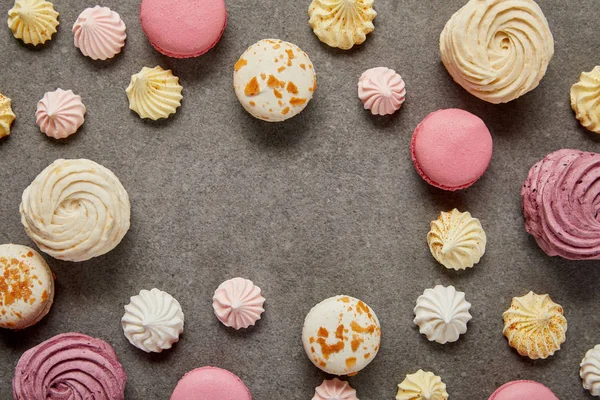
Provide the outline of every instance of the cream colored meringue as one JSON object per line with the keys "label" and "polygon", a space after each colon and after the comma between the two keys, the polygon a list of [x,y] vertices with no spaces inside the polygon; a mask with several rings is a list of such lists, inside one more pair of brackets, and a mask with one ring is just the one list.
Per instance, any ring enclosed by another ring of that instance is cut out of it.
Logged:
{"label": "cream colored meringue", "polygon": [[396,396],[396,400],[446,400],[449,396],[446,390],[446,385],[442,382],[441,378],[430,372],[426,372],[422,370],[418,370],[416,373],[407,375],[404,381],[398,385],[398,392]]}
{"label": "cream colored meringue", "polygon": [[168,117],[176,112],[177,108],[181,105],[182,93],[183,88],[179,83],[179,78],[173,75],[172,70],[165,70],[159,66],[152,68],[144,67],[140,72],[132,76],[130,84],[126,90],[130,105],[130,109],[138,113],[141,118],[148,118],[154,120]]}
{"label": "cream colored meringue", "polygon": [[9,10],[8,25],[12,32],[15,38],[20,39],[25,43],[35,45],[42,44],[51,39],[52,35],[56,32],[56,28],[59,24],[58,17],[59,13],[55,11],[52,3],[44,0],[16,0],[13,8]]}
{"label": "cream colored meringue", "polygon": [[351,49],[354,45],[362,44],[366,39],[366,35],[370,33],[375,29],[373,21],[377,14],[373,8],[374,0],[313,0],[309,8],[309,14],[310,18],[309,23],[315,34],[322,42],[332,47],[336,47],[345,50]]}
{"label": "cream colored meringue", "polygon": [[367,366],[376,356],[380,347],[381,335],[381,329],[379,321],[373,310],[366,304],[360,300],[349,296],[341,295],[326,299],[314,306],[306,316],[302,332],[302,341],[306,354],[315,366],[330,374],[339,375],[351,375],[355,374]]}
{"label": "cream colored meringue", "polygon": [[248,279],[240,278],[234,278],[224,282],[218,287],[213,296],[213,307],[216,317],[226,326],[236,329],[247,328],[254,325],[257,321],[261,319],[261,315],[264,311],[263,307],[265,299],[261,294],[261,289]]}
{"label": "cream colored meringue", "polygon": [[75,133],[84,122],[84,117],[86,109],[79,95],[75,95],[72,90],[65,91],[60,88],[53,92],[47,92],[38,103],[36,114],[36,122],[42,132],[48,136],[57,139],[63,139]]}
{"label": "cream colored meringue", "polygon": [[426,335],[429,341],[435,341],[441,344],[458,341],[460,335],[467,332],[467,323],[473,318],[469,312],[471,304],[465,300],[465,293],[458,291],[452,286],[446,287],[438,285],[431,289],[426,289],[423,294],[417,300],[416,306],[414,310],[415,315],[414,322],[419,328],[420,333]]}
{"label": "cream colored meringue", "polygon": [[125,335],[131,344],[147,353],[154,352],[159,353],[163,350],[169,349],[177,342],[184,329],[184,315],[180,303],[168,293],[155,288],[151,290],[141,290],[139,294],[130,298],[130,303],[125,306],[125,313],[120,321]]}
{"label": "cream colored meringue", "polygon": [[440,46],[442,61],[448,71],[455,81],[474,96],[491,103],[505,103],[513,100],[536,88],[545,74],[554,52],[554,41],[544,14],[536,2],[532,0],[470,0],[466,5],[453,15],[446,25],[440,37]]}
{"label": "cream colored meringue", "polygon": [[12,110],[12,104],[11,99],[5,96],[0,93],[0,138],[10,135],[10,131],[11,125],[16,118],[16,117]]}
{"label": "cream colored meringue", "polygon": [[427,239],[431,253],[437,261],[448,269],[461,270],[473,267],[485,253],[486,241],[486,235],[479,220],[472,217],[469,212],[460,213],[456,208],[449,212],[441,212],[437,220],[431,222]]}
{"label": "cream colored meringue", "polygon": [[307,54],[294,44],[276,39],[264,39],[249,47],[242,55],[234,66],[234,90],[239,101],[246,111],[256,118],[270,122],[278,122],[286,120],[295,116],[304,110],[312,98],[317,86],[316,73],[312,63]]}
{"label": "cream colored meringue", "polygon": [[503,333],[507,337],[509,345],[517,350],[520,355],[535,359],[545,359],[555,353],[566,339],[567,323],[561,306],[553,302],[548,295],[538,295],[530,291],[527,295],[513,298],[509,309],[503,313],[504,325]]}
{"label": "cream colored meringue", "polygon": [[95,60],[104,60],[112,58],[119,53],[125,44],[126,34],[126,27],[119,14],[106,7],[94,6],[96,7],[86,9],[80,14],[72,28],[74,35],[74,43],[75,47],[79,48],[83,55],[87,56]]}
{"label": "cream colored meringue", "polygon": [[596,66],[591,72],[582,72],[579,82],[573,85],[570,92],[571,106],[581,124],[589,130],[596,133],[600,133],[600,66]]}
{"label": "cream colored meringue", "polygon": [[371,110],[372,114],[377,115],[387,115],[392,114],[400,109],[405,100],[406,92],[405,83],[401,76],[391,69],[383,67],[376,67],[365,71],[360,77],[358,85],[358,95],[363,104],[365,109]]}
{"label": "cream colored meringue", "polygon": [[53,303],[54,295],[54,279],[53,274],[48,265],[41,255],[33,249],[26,246],[11,244],[2,244],[0,248],[0,328],[18,330],[26,328],[35,324],[48,314]]}
{"label": "cream colored meringue", "polygon": [[596,345],[593,349],[590,349],[582,360],[580,366],[580,375],[584,389],[589,390],[591,395],[600,397],[600,345]]}
{"label": "cream colored meringue", "polygon": [[315,389],[315,394],[311,400],[359,400],[356,395],[356,391],[350,386],[348,382],[337,379],[339,378],[335,378],[330,380],[324,380],[320,386]]}
{"label": "cream colored meringue", "polygon": [[118,178],[108,169],[90,160],[84,159],[65,160],[58,159],[40,173],[23,193],[20,208],[22,222],[28,235],[38,246],[40,250],[55,258],[67,261],[84,261],[105,254],[117,246],[128,231],[130,224],[130,204],[128,195]]}

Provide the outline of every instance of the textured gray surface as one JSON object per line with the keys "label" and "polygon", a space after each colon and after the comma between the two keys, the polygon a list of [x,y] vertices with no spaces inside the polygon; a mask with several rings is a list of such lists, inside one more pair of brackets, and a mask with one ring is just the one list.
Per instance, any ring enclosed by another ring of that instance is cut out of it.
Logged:
{"label": "textured gray surface", "polygon": [[[51,314],[36,326],[20,333],[0,332],[0,399],[9,399],[13,369],[23,351],[60,332],[79,331],[102,338],[113,344],[129,376],[126,399],[167,399],[179,378],[189,369],[210,364],[229,369],[242,377],[256,399],[309,399],[324,376],[305,357],[300,341],[302,321],[312,305],[329,296],[343,293],[361,298],[376,310],[383,327],[382,349],[372,364],[351,380],[361,400],[392,399],[403,376],[423,367],[442,376],[453,399],[486,399],[502,382],[522,378],[545,382],[562,400],[587,399],[578,376],[579,362],[587,350],[600,341],[600,270],[597,262],[570,262],[546,257],[525,232],[520,209],[520,187],[531,165],[548,153],[563,147],[597,151],[599,138],[579,127],[569,106],[569,89],[582,71],[589,71],[598,63],[597,0],[581,0],[572,8],[557,0],[540,0],[556,39],[556,53],[539,88],[515,102],[496,106],[481,102],[454,84],[441,65],[437,43],[443,25],[464,0],[376,0],[376,29],[364,45],[347,53],[322,46],[307,24],[308,1],[248,0],[228,1],[229,24],[218,47],[198,59],[173,60],[154,52],[140,29],[137,1],[102,1],[123,16],[129,33],[123,53],[110,62],[95,62],[81,55],[72,43],[70,28],[80,11],[95,4],[77,0],[55,0],[62,26],[44,49],[26,49],[4,26],[0,39],[0,92],[12,98],[17,119],[12,137],[0,143],[0,241],[32,245],[21,226],[18,208],[22,191],[55,158],[89,158],[113,170],[128,191],[132,202],[132,227],[120,246],[107,255],[78,265],[46,258],[57,276],[57,294]],[[309,54],[317,70],[319,87],[309,107],[297,118],[275,126],[252,119],[237,102],[232,89],[232,65],[248,45],[268,36],[293,41]],[[413,128],[431,111],[450,107],[461,107],[482,117],[492,131],[495,149],[491,166],[480,182],[464,192],[451,194],[429,187],[415,174],[408,149]],[[548,294],[565,309],[570,328],[563,348],[550,360],[531,362],[509,348],[502,334],[502,313],[513,298],[531,290]],[[186,315],[185,335],[172,351],[150,356],[129,345],[118,323],[130,295],[157,286],[178,298]],[[476,268],[462,273],[446,272],[429,254],[425,238],[430,220],[453,206],[479,217],[489,237],[487,253]],[[424,289],[439,283],[458,287],[473,305],[469,330],[457,343],[444,346],[427,342],[412,323],[414,302]],[[163,122],[146,122],[129,110],[125,90],[133,73],[156,64],[173,69],[184,87],[184,102],[174,118]],[[262,288],[267,300],[264,316],[255,328],[241,333],[224,328],[212,314],[211,296],[220,281],[239,275],[251,279]],[[34,114],[38,99],[58,87],[80,93],[88,109],[85,124],[76,135],[64,142],[49,140],[36,128]],[[391,118],[373,118],[361,109],[355,85],[363,70],[376,66],[394,67],[407,81],[408,99],[402,110]],[[11,8],[11,0],[1,0],[2,10]]]}

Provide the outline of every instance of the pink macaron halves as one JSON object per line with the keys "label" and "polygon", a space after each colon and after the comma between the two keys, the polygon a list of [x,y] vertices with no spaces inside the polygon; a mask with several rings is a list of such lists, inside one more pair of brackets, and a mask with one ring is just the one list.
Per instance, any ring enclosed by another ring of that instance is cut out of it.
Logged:
{"label": "pink macaron halves", "polygon": [[229,371],[220,368],[207,366],[195,369],[185,374],[183,378],[179,381],[174,391],[171,396],[170,400],[253,400],[249,390],[239,377]]}
{"label": "pink macaron halves", "polygon": [[467,188],[477,181],[485,172],[491,160],[493,145],[491,134],[483,121],[478,117],[466,111],[459,109],[443,109],[429,114],[417,127],[414,132],[411,143],[411,155],[416,169],[420,176],[428,183],[441,189],[453,191]]}
{"label": "pink macaron halves", "polygon": [[524,380],[519,380],[506,383],[495,391],[488,400],[559,400],[557,396],[548,388],[542,384],[537,382]]}
{"label": "pink macaron halves", "polygon": [[140,17],[142,28],[146,36],[156,50],[168,56],[178,58],[189,58],[202,55],[215,46],[223,34],[227,20],[225,0],[142,0],[140,11]]}

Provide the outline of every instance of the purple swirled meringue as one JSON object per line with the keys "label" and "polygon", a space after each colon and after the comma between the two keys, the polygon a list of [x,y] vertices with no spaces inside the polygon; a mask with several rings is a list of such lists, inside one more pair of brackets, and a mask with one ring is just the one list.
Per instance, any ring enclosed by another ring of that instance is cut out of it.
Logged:
{"label": "purple swirled meringue", "polygon": [[335,378],[331,380],[324,380],[321,385],[316,388],[314,396],[311,400],[359,400],[356,394],[356,390],[351,387],[348,382],[342,380]]}
{"label": "purple swirled meringue", "polygon": [[63,139],[75,133],[83,123],[86,109],[79,95],[75,95],[72,90],[65,91],[59,88],[55,91],[45,93],[42,99],[38,102],[36,114],[36,122],[42,132],[48,136],[57,139]]}
{"label": "purple swirled meringue", "polygon": [[213,306],[215,314],[220,321],[226,326],[236,329],[247,328],[255,324],[261,318],[261,314],[265,311],[263,307],[265,299],[261,294],[261,289],[250,280],[237,277],[224,282],[218,287],[213,296]]}
{"label": "purple swirled meringue", "polygon": [[125,44],[126,34],[126,27],[119,14],[106,7],[94,6],[96,7],[86,9],[80,14],[72,28],[74,35],[74,43],[75,47],[79,48],[83,55],[87,56],[95,60],[104,60],[112,58],[119,53]]}
{"label": "purple swirled meringue", "polygon": [[406,92],[405,83],[401,76],[391,69],[384,67],[377,67],[365,71],[360,77],[358,85],[358,95],[363,104],[365,109],[369,109],[375,115],[387,115],[392,114],[400,109],[405,100]]}
{"label": "purple swirled meringue", "polygon": [[13,395],[15,400],[32,400],[36,399],[53,400],[77,399],[112,400],[123,400],[126,381],[126,373],[119,361],[115,352],[109,344],[102,340],[79,333],[62,333],[40,344],[25,352],[18,362],[12,384],[13,388]]}
{"label": "purple swirled meringue", "polygon": [[569,149],[562,149],[548,155],[532,167],[522,189],[523,210],[526,224],[526,229],[534,238],[543,251],[550,256],[558,256],[573,260],[587,260],[600,259],[600,154]]}

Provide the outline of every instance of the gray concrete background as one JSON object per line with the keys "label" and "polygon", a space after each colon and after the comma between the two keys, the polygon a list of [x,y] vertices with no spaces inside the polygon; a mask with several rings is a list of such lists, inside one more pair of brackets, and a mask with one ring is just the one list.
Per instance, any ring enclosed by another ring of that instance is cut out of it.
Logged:
{"label": "gray concrete background", "polygon": [[[344,53],[321,44],[308,26],[308,1],[228,0],[229,24],[219,45],[204,56],[189,60],[170,59],[153,50],[140,29],[137,1],[101,1],[122,15],[129,32],[124,52],[109,62],[96,62],[81,55],[73,45],[70,28],[82,9],[96,4],[78,0],[54,0],[62,22],[57,33],[43,49],[28,49],[4,27],[0,36],[0,92],[12,98],[17,117],[11,138],[0,143],[0,240],[33,246],[21,225],[18,209],[21,193],[42,169],[58,158],[89,158],[111,169],[120,178],[132,201],[132,227],[120,246],[109,254],[78,265],[46,258],[56,275],[57,291],[54,307],[43,321],[24,332],[0,332],[0,399],[11,399],[10,383],[18,358],[27,349],[56,334],[74,330],[105,339],[114,346],[128,374],[126,399],[167,399],[184,372],[205,365],[221,366],[241,376],[256,400],[309,399],[324,376],[305,356],[300,341],[303,319],[312,306],[326,297],[343,293],[361,298],[376,311],[383,329],[382,349],[374,362],[350,381],[361,400],[393,399],[403,376],[422,368],[442,376],[452,399],[485,399],[500,385],[513,379],[533,379],[547,384],[562,400],[589,399],[578,376],[579,362],[587,350],[600,342],[599,262],[571,262],[545,256],[525,231],[520,208],[520,187],[532,164],[559,147],[598,151],[600,138],[580,127],[569,106],[569,90],[580,74],[599,64],[597,23],[600,13],[596,0],[581,0],[569,7],[559,0],[539,0],[556,40],[556,54],[539,89],[507,105],[491,105],[476,99],[454,84],[439,60],[438,37],[447,20],[464,0],[376,0],[376,29],[362,46]],[[317,70],[319,89],[305,112],[290,121],[274,125],[252,119],[237,102],[232,87],[232,66],[250,44],[271,37],[292,41],[308,53]],[[429,112],[448,107],[461,107],[483,118],[494,136],[494,156],[489,170],[474,187],[456,194],[431,188],[418,177],[410,161],[409,146],[412,130]],[[529,361],[511,350],[502,334],[502,314],[512,298],[531,291],[548,294],[564,308],[570,326],[562,350],[546,361]],[[119,321],[130,296],[155,286],[178,298],[185,312],[185,333],[173,350],[149,356],[127,343]],[[425,241],[431,219],[455,206],[480,218],[489,238],[487,254],[473,270],[457,273],[444,270],[430,255]],[[455,345],[430,344],[412,323],[414,302],[423,290],[436,284],[453,285],[465,292],[474,314],[467,333]],[[160,122],[143,121],[129,110],[125,90],[133,73],[157,65],[173,69],[184,87],[184,101],[174,118]],[[237,276],[249,278],[262,288],[267,301],[262,321],[245,333],[226,329],[213,317],[211,294],[223,280]],[[34,114],[39,98],[58,87],[79,93],[88,109],[85,123],[76,135],[61,143],[47,138],[36,127]],[[408,95],[404,108],[393,117],[375,118],[363,110],[356,93],[356,83],[363,70],[377,66],[393,67],[406,79]],[[13,2],[2,0],[3,9],[8,10]]]}

